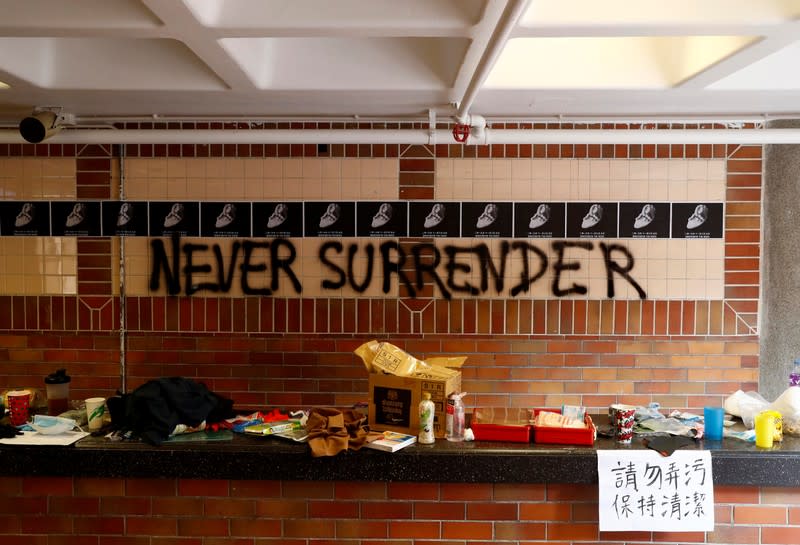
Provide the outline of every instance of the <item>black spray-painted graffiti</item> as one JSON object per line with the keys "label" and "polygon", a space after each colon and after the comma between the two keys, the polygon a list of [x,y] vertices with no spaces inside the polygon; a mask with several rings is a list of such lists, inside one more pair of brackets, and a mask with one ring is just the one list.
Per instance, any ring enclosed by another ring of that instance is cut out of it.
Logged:
{"label": "black spray-painted graffiti", "polygon": [[[588,294],[587,286],[573,282],[569,285],[563,285],[562,271],[580,271],[582,261],[567,257],[567,251],[593,252],[596,244],[589,241],[553,241],[551,245],[556,257],[551,264],[545,251],[525,240],[501,241],[499,255],[493,256],[485,243],[468,246],[445,245],[441,248],[429,243],[400,244],[392,239],[377,245],[352,243],[346,246],[336,239],[321,243],[317,258],[328,270],[330,277],[322,279],[321,288],[328,290],[337,290],[347,286],[359,293],[365,293],[376,276],[380,278],[383,293],[390,293],[393,275],[412,299],[424,288],[426,281],[431,281],[446,300],[455,293],[477,296],[492,290],[499,295],[507,292],[513,297],[525,292],[551,268],[554,274],[551,289],[555,297]],[[272,239],[267,242],[247,240],[233,242],[227,263],[219,245],[181,243],[179,236],[173,236],[169,254],[162,239],[151,239],[152,265],[150,280],[150,291],[160,291],[162,276],[169,295],[178,295],[183,291],[187,296],[202,291],[228,293],[231,289],[237,272],[242,294],[269,296],[278,291],[282,282],[288,281],[296,294],[302,293],[302,285],[292,267],[297,257],[296,247],[288,239]],[[605,266],[608,298],[615,298],[615,279],[617,275],[633,287],[641,299],[646,299],[646,292],[630,274],[634,266],[634,258],[626,246],[601,242],[596,245],[602,254]],[[523,264],[518,277],[507,287],[506,268],[511,258]],[[471,282],[474,272],[470,261],[477,257],[479,281]],[[365,260],[366,268],[358,279],[355,265],[360,260]],[[206,279],[210,274],[215,281],[195,281],[200,274]],[[346,258],[346,269],[336,259]],[[376,264],[380,265],[380,273],[375,274]]]}

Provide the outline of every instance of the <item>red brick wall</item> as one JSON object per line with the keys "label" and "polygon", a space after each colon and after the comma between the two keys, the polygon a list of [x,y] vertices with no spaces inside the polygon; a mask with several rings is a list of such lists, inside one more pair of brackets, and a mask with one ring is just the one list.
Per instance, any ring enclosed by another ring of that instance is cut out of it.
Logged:
{"label": "red brick wall", "polygon": [[715,527],[714,532],[598,532],[596,485],[386,483],[382,482],[230,481],[188,480],[0,477],[0,541],[5,545],[248,545],[263,544],[308,545],[346,544],[355,545],[397,545],[519,543],[678,543],[797,544],[800,533],[800,491],[794,489],[716,486]]}

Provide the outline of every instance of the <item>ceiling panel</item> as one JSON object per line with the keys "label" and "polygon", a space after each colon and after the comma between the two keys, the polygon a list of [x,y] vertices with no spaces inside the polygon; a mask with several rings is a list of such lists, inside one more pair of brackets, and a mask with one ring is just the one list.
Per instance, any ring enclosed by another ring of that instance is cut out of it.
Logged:
{"label": "ceiling panel", "polygon": [[800,0],[674,0],[670,2],[636,2],[617,0],[303,0],[0,0],[0,125],[14,126],[37,106],[58,107],[88,124],[134,118],[273,118],[402,119],[427,120],[431,110],[443,121],[465,111],[493,119],[576,119],[588,116],[608,118],[800,116],[800,78],[796,59],[800,57]]}

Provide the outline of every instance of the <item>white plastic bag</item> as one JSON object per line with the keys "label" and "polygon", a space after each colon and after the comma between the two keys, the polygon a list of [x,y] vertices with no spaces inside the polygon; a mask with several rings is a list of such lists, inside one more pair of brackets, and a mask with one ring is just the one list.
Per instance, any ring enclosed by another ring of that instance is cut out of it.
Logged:
{"label": "white plastic bag", "polygon": [[726,412],[733,415],[741,418],[745,426],[749,429],[754,428],[754,421],[757,414],[769,408],[769,402],[765,399],[757,392],[751,391],[745,393],[739,389],[725,400],[723,405]]}

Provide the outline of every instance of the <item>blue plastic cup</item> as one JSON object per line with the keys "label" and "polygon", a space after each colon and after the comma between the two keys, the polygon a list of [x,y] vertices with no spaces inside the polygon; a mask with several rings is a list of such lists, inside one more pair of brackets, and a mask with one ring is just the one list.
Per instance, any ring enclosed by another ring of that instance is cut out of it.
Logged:
{"label": "blue plastic cup", "polygon": [[721,440],[723,436],[724,409],[720,407],[704,407],[704,423],[705,429],[704,434],[705,438],[712,440]]}

